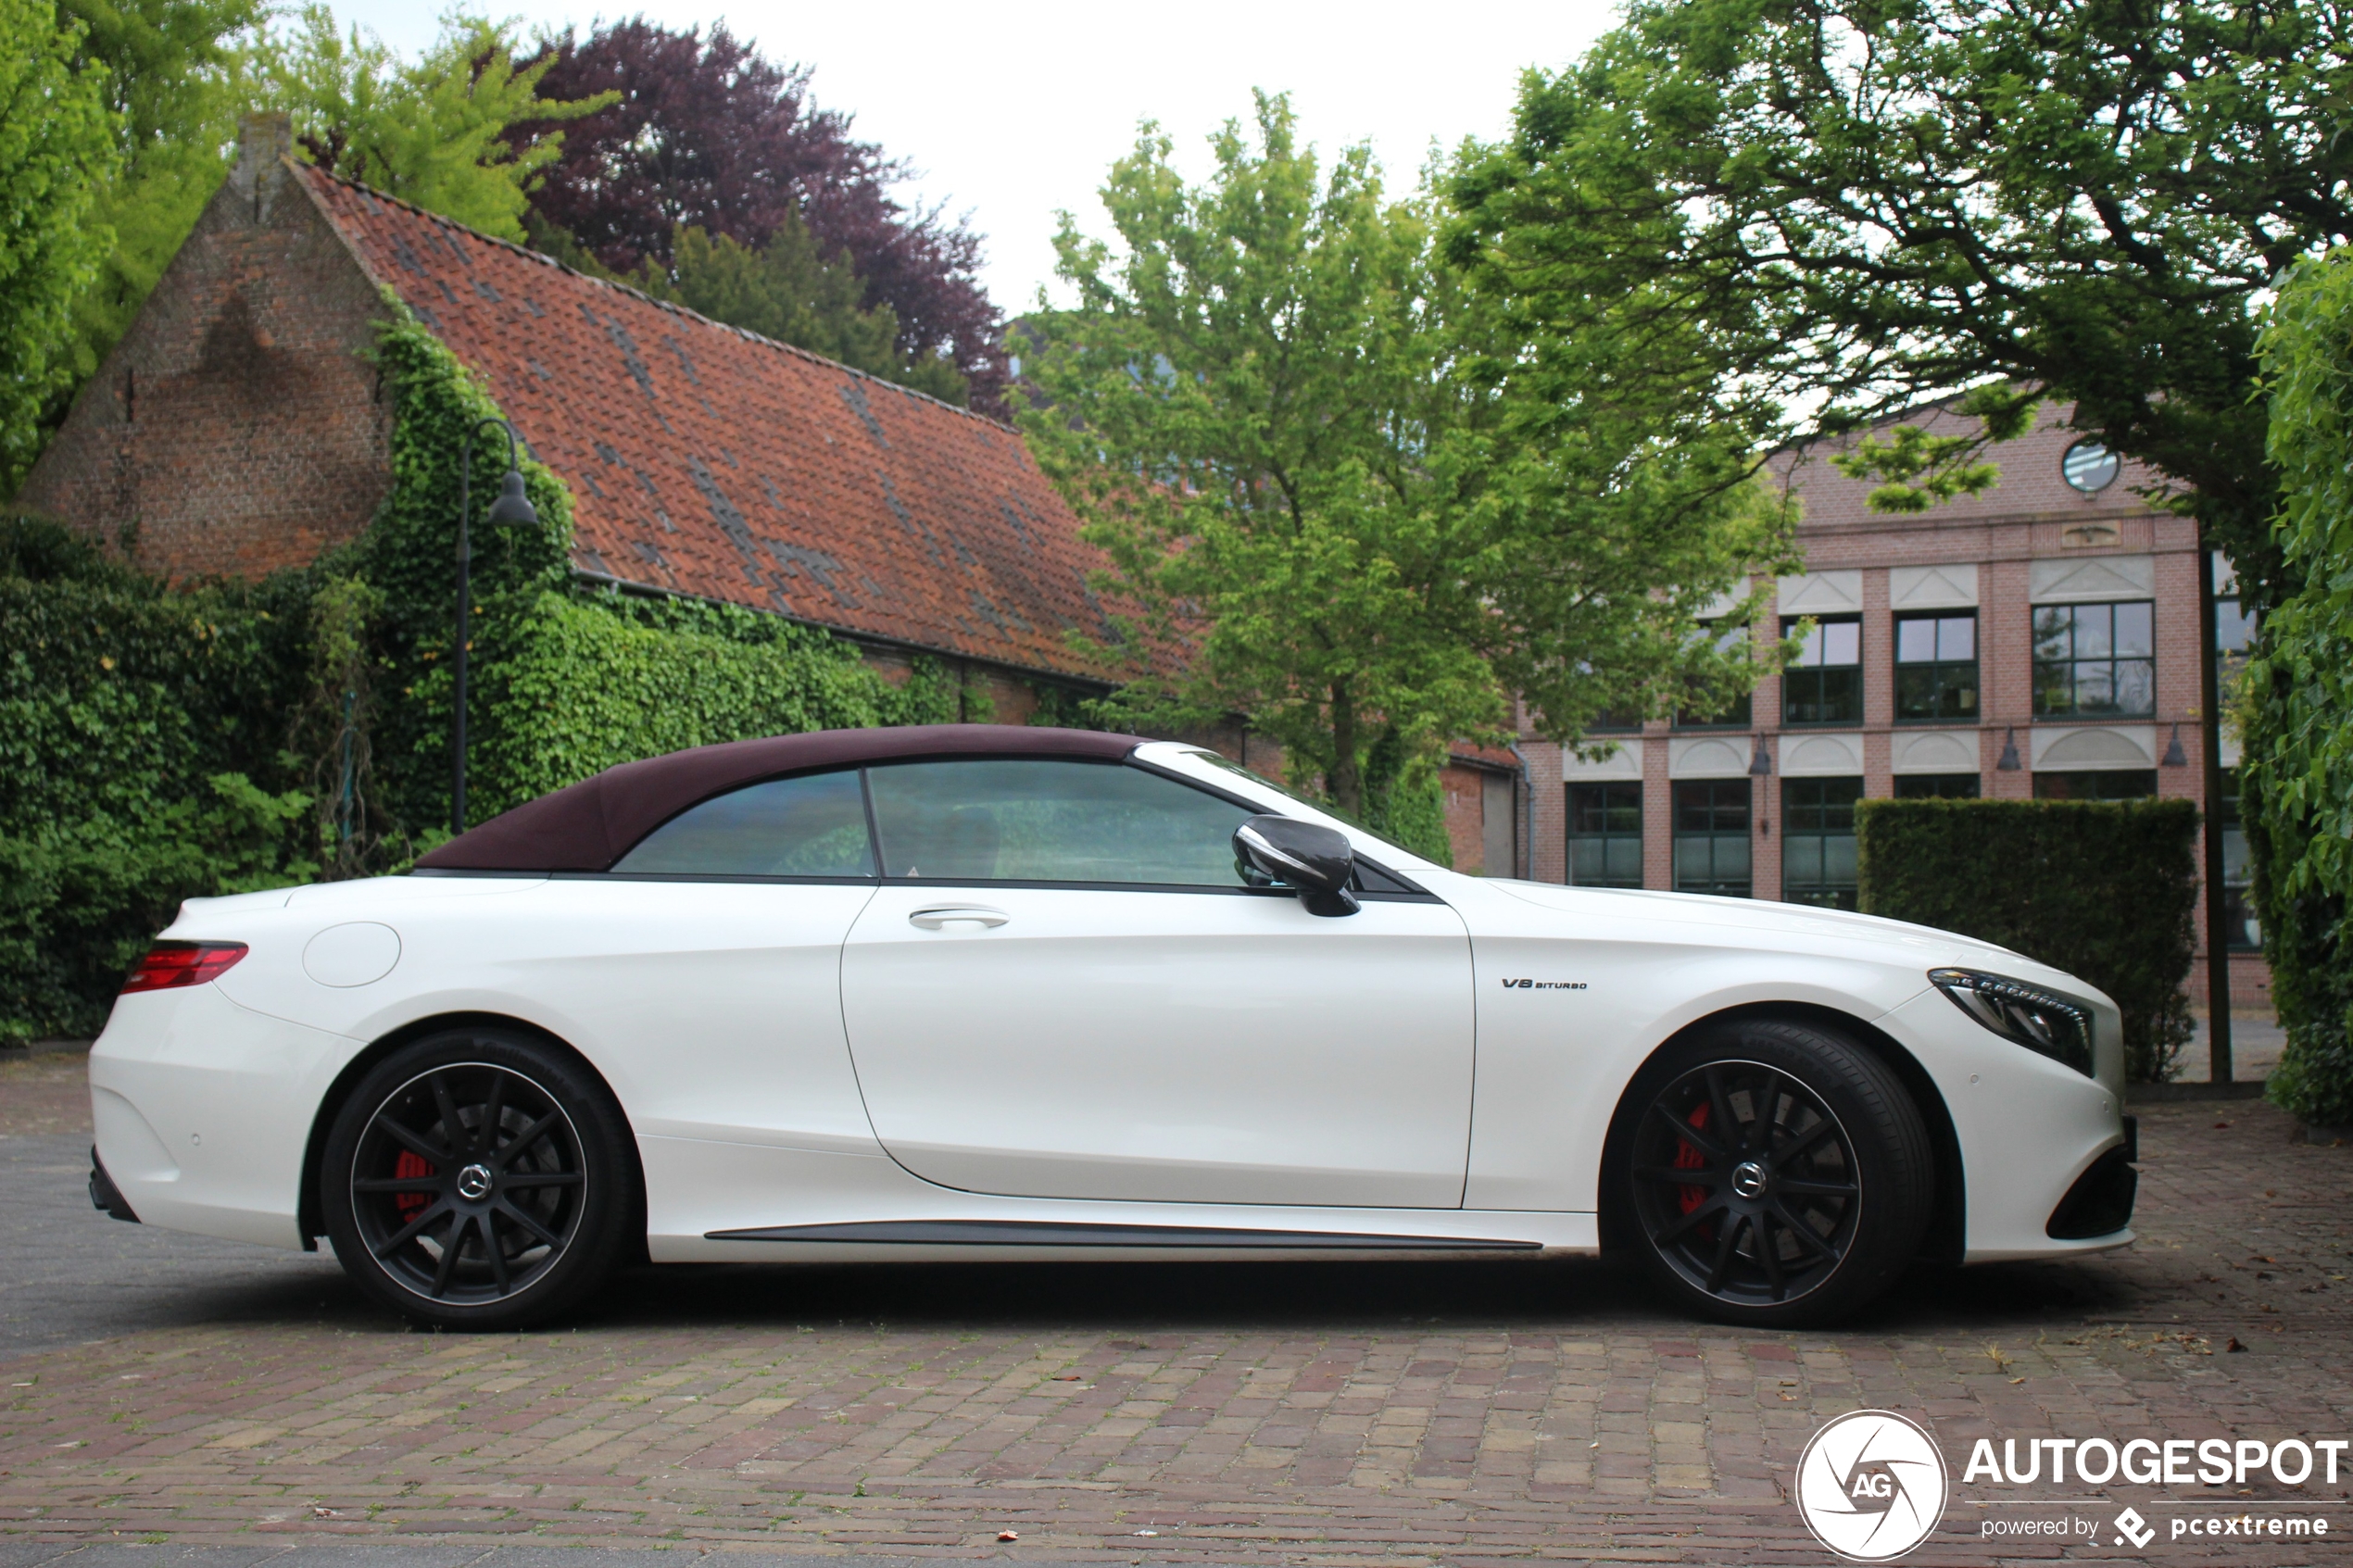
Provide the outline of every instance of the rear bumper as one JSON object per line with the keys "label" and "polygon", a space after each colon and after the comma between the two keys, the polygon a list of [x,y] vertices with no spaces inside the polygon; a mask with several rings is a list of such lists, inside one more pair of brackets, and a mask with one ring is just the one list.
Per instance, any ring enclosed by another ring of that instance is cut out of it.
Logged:
{"label": "rear bumper", "polygon": [[138,1216],[115,1185],[107,1172],[94,1144],[91,1150],[92,1169],[89,1178],[88,1188],[94,1207],[117,1220],[133,1223],[140,1223]]}
{"label": "rear bumper", "polygon": [[89,1057],[92,1111],[97,1159],[118,1200],[145,1225],[289,1248],[303,1246],[296,1214],[304,1157],[323,1087],[359,1046],[353,1041],[240,1008],[211,984],[122,997]]}

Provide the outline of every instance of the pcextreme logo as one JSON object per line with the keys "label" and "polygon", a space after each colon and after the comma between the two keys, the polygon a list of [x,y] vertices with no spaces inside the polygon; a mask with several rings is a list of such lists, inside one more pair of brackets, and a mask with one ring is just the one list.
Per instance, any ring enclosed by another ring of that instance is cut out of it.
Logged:
{"label": "pcextreme logo", "polygon": [[1912,1551],[1936,1526],[1945,1508],[1950,1480],[1942,1456],[1930,1434],[1907,1418],[1887,1411],[1863,1410],[1836,1418],[1816,1434],[1800,1458],[1794,1498],[1808,1526],[1824,1546],[1842,1558],[1861,1562],[1887,1562]]}

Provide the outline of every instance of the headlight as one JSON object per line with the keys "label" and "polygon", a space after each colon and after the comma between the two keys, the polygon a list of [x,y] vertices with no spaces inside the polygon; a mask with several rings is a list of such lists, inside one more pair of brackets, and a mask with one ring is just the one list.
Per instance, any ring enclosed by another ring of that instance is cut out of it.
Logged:
{"label": "headlight", "polygon": [[2090,1077],[2093,1073],[2092,1015],[2087,1007],[2002,977],[1959,969],[1941,969],[1930,972],[1930,981],[1968,1015],[1992,1032],[2062,1063]]}

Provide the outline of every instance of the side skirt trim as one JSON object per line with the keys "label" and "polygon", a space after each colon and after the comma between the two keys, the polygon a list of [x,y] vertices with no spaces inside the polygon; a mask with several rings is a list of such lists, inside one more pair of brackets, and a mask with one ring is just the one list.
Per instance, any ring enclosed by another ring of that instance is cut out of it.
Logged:
{"label": "side skirt trim", "polygon": [[1544,1245],[1537,1241],[1172,1225],[1116,1224],[1036,1221],[877,1221],[829,1224],[794,1225],[709,1232],[705,1240],[739,1241],[1022,1247],[1260,1248],[1272,1250],[1440,1251],[1535,1251]]}

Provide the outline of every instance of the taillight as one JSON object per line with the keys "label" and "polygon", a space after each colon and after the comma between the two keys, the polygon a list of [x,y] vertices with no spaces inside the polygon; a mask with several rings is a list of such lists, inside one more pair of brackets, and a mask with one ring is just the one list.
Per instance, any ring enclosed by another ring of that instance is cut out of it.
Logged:
{"label": "taillight", "polygon": [[123,995],[200,985],[212,981],[238,962],[248,951],[247,944],[232,942],[158,941],[130,972],[120,990]]}

